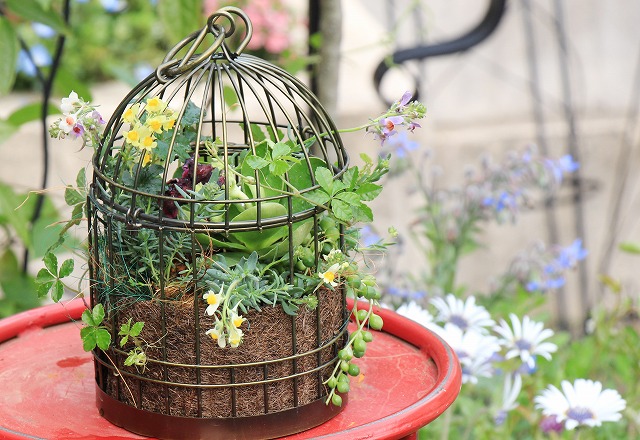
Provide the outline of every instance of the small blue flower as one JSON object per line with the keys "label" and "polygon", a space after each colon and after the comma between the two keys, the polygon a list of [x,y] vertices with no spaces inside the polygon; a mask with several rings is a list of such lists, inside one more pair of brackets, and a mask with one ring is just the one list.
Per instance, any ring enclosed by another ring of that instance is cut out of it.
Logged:
{"label": "small blue flower", "polygon": [[557,183],[560,184],[563,180],[563,175],[574,172],[579,168],[579,163],[573,160],[572,155],[565,155],[556,161],[550,160],[546,160],[546,164],[552,173]]}
{"label": "small blue flower", "polygon": [[569,269],[574,268],[578,261],[583,260],[589,254],[582,246],[582,239],[576,239],[571,245],[561,250],[560,254],[556,260],[558,266],[563,269]]}
{"label": "small blue flower", "polygon": [[426,292],[421,290],[417,291],[412,290],[403,288],[390,287],[385,290],[389,295],[406,300],[420,300],[426,296]]}
{"label": "small blue flower", "polygon": [[33,22],[31,25],[34,32],[38,37],[46,39],[52,38],[56,35],[56,31],[49,26],[38,22]]}
{"label": "small blue flower", "polygon": [[406,157],[408,152],[418,149],[419,145],[417,141],[409,139],[407,132],[404,131],[399,133],[395,136],[389,138],[387,144],[388,146],[394,153],[398,158],[402,158]]}
{"label": "small blue flower", "polygon": [[117,13],[122,11],[126,6],[126,2],[125,2],[121,0],[101,0],[101,3],[106,12],[113,13]]}
{"label": "small blue flower", "polygon": [[369,247],[378,244],[382,239],[370,226],[366,225],[360,229],[360,241],[364,247]]}
{"label": "small blue flower", "polygon": [[19,53],[16,70],[27,76],[34,77],[36,74],[36,67],[43,67],[51,65],[52,60],[51,56],[47,48],[40,44],[37,44],[30,48],[29,54],[23,50]]}
{"label": "small blue flower", "polygon": [[146,63],[137,63],[134,67],[133,73],[136,80],[138,81],[142,81],[154,71],[150,64]]}

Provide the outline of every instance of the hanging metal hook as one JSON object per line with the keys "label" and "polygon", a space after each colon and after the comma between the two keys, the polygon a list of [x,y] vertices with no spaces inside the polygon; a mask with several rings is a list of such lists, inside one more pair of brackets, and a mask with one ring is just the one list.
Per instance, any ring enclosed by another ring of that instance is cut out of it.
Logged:
{"label": "hanging metal hook", "polygon": [[[156,70],[156,77],[161,83],[165,83],[171,78],[193,69],[203,63],[219,50],[224,43],[224,40],[234,34],[236,30],[236,23],[233,15],[240,17],[244,22],[246,31],[245,36],[233,54],[237,56],[246,48],[253,34],[252,23],[246,14],[239,8],[229,6],[220,9],[209,17],[204,28],[191,34],[179,42],[168,52],[163,61]],[[214,35],[215,39],[212,45],[199,55],[194,54],[209,33]],[[184,57],[178,59],[174,59],[177,53],[191,43],[191,45]],[[226,28],[215,23],[221,17],[226,18],[230,24]]]}

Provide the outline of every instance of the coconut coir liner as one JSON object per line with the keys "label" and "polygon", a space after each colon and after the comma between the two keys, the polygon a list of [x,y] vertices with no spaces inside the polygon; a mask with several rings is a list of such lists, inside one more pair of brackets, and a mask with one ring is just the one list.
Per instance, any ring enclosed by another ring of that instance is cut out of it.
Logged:
{"label": "coconut coir liner", "polygon": [[[247,321],[242,324],[243,341],[238,348],[221,348],[204,332],[213,326],[213,319],[204,313],[205,305],[200,301],[196,312],[193,298],[179,301],[134,301],[118,304],[116,320],[118,330],[129,319],[145,322],[141,337],[150,345],[145,350],[148,360],[146,368],[123,367],[124,356],[112,350],[108,353],[122,373],[130,373],[145,377],[141,379],[118,373],[113,367],[102,367],[100,385],[107,394],[121,401],[144,410],[177,416],[213,418],[251,416],[281,411],[310,403],[326,395],[326,390],[322,382],[328,378],[333,368],[333,363],[317,372],[313,370],[335,358],[338,349],[345,345],[343,338],[316,353],[307,353],[331,340],[338,334],[343,324],[343,305],[341,293],[322,288],[317,291],[319,298],[317,310],[301,306],[296,317],[285,314],[280,306],[264,306],[260,312],[253,310],[246,314]],[[161,364],[153,361],[163,361],[173,364],[211,366],[221,366],[267,361],[280,360],[264,366],[209,368],[201,368]],[[242,386],[207,388],[206,385],[228,385],[234,383],[261,382],[293,375],[300,374],[295,378]],[[165,381],[196,386],[180,386],[157,383],[149,380]],[[281,360],[295,354],[302,355],[295,360]],[[161,318],[164,313],[166,326],[164,333]],[[127,353],[134,345],[129,344],[122,349]],[[196,330],[196,313],[199,320],[200,329]],[[196,342],[199,346],[200,359],[198,363]],[[321,324],[318,330],[318,316]]]}

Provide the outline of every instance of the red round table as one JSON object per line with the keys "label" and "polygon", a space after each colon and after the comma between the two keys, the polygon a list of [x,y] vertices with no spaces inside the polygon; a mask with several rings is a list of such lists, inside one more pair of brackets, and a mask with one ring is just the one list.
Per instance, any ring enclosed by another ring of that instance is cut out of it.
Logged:
{"label": "red round table", "polygon": [[[85,308],[81,300],[46,306],[0,320],[0,439],[139,439],[144,438],[113,425],[99,415],[96,406],[94,371],[91,353],[84,352],[79,334],[81,323],[77,321]],[[456,398],[460,390],[461,374],[459,363],[452,350],[437,336],[420,325],[389,310],[375,308],[384,320],[384,332],[376,332],[374,342],[368,347],[367,355],[358,362],[364,375],[352,379],[348,402],[343,411],[328,422],[304,432],[286,437],[291,440],[314,439],[415,439],[417,430],[438,417]]]}

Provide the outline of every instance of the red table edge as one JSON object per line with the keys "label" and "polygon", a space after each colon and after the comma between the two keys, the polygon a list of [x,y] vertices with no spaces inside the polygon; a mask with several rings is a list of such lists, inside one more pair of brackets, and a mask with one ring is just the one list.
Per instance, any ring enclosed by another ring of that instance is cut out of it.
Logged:
{"label": "red table edge", "polygon": [[[374,307],[374,312],[384,319],[384,332],[397,337],[418,348],[434,361],[438,370],[435,388],[417,402],[398,412],[378,420],[343,431],[341,434],[350,434],[359,438],[378,438],[383,431],[385,439],[396,439],[405,437],[409,433],[414,433],[442,414],[454,401],[460,392],[462,374],[459,362],[453,350],[443,339],[423,326],[388,309]],[[17,336],[30,328],[36,327],[41,328],[79,319],[86,307],[82,299],[78,298],[67,302],[49,305],[26,311],[0,320],[0,344]],[[360,308],[368,308],[368,303],[362,302]],[[348,299],[348,307],[352,309],[353,301]],[[317,438],[331,438],[331,433]],[[429,402],[426,412],[424,405]]]}

